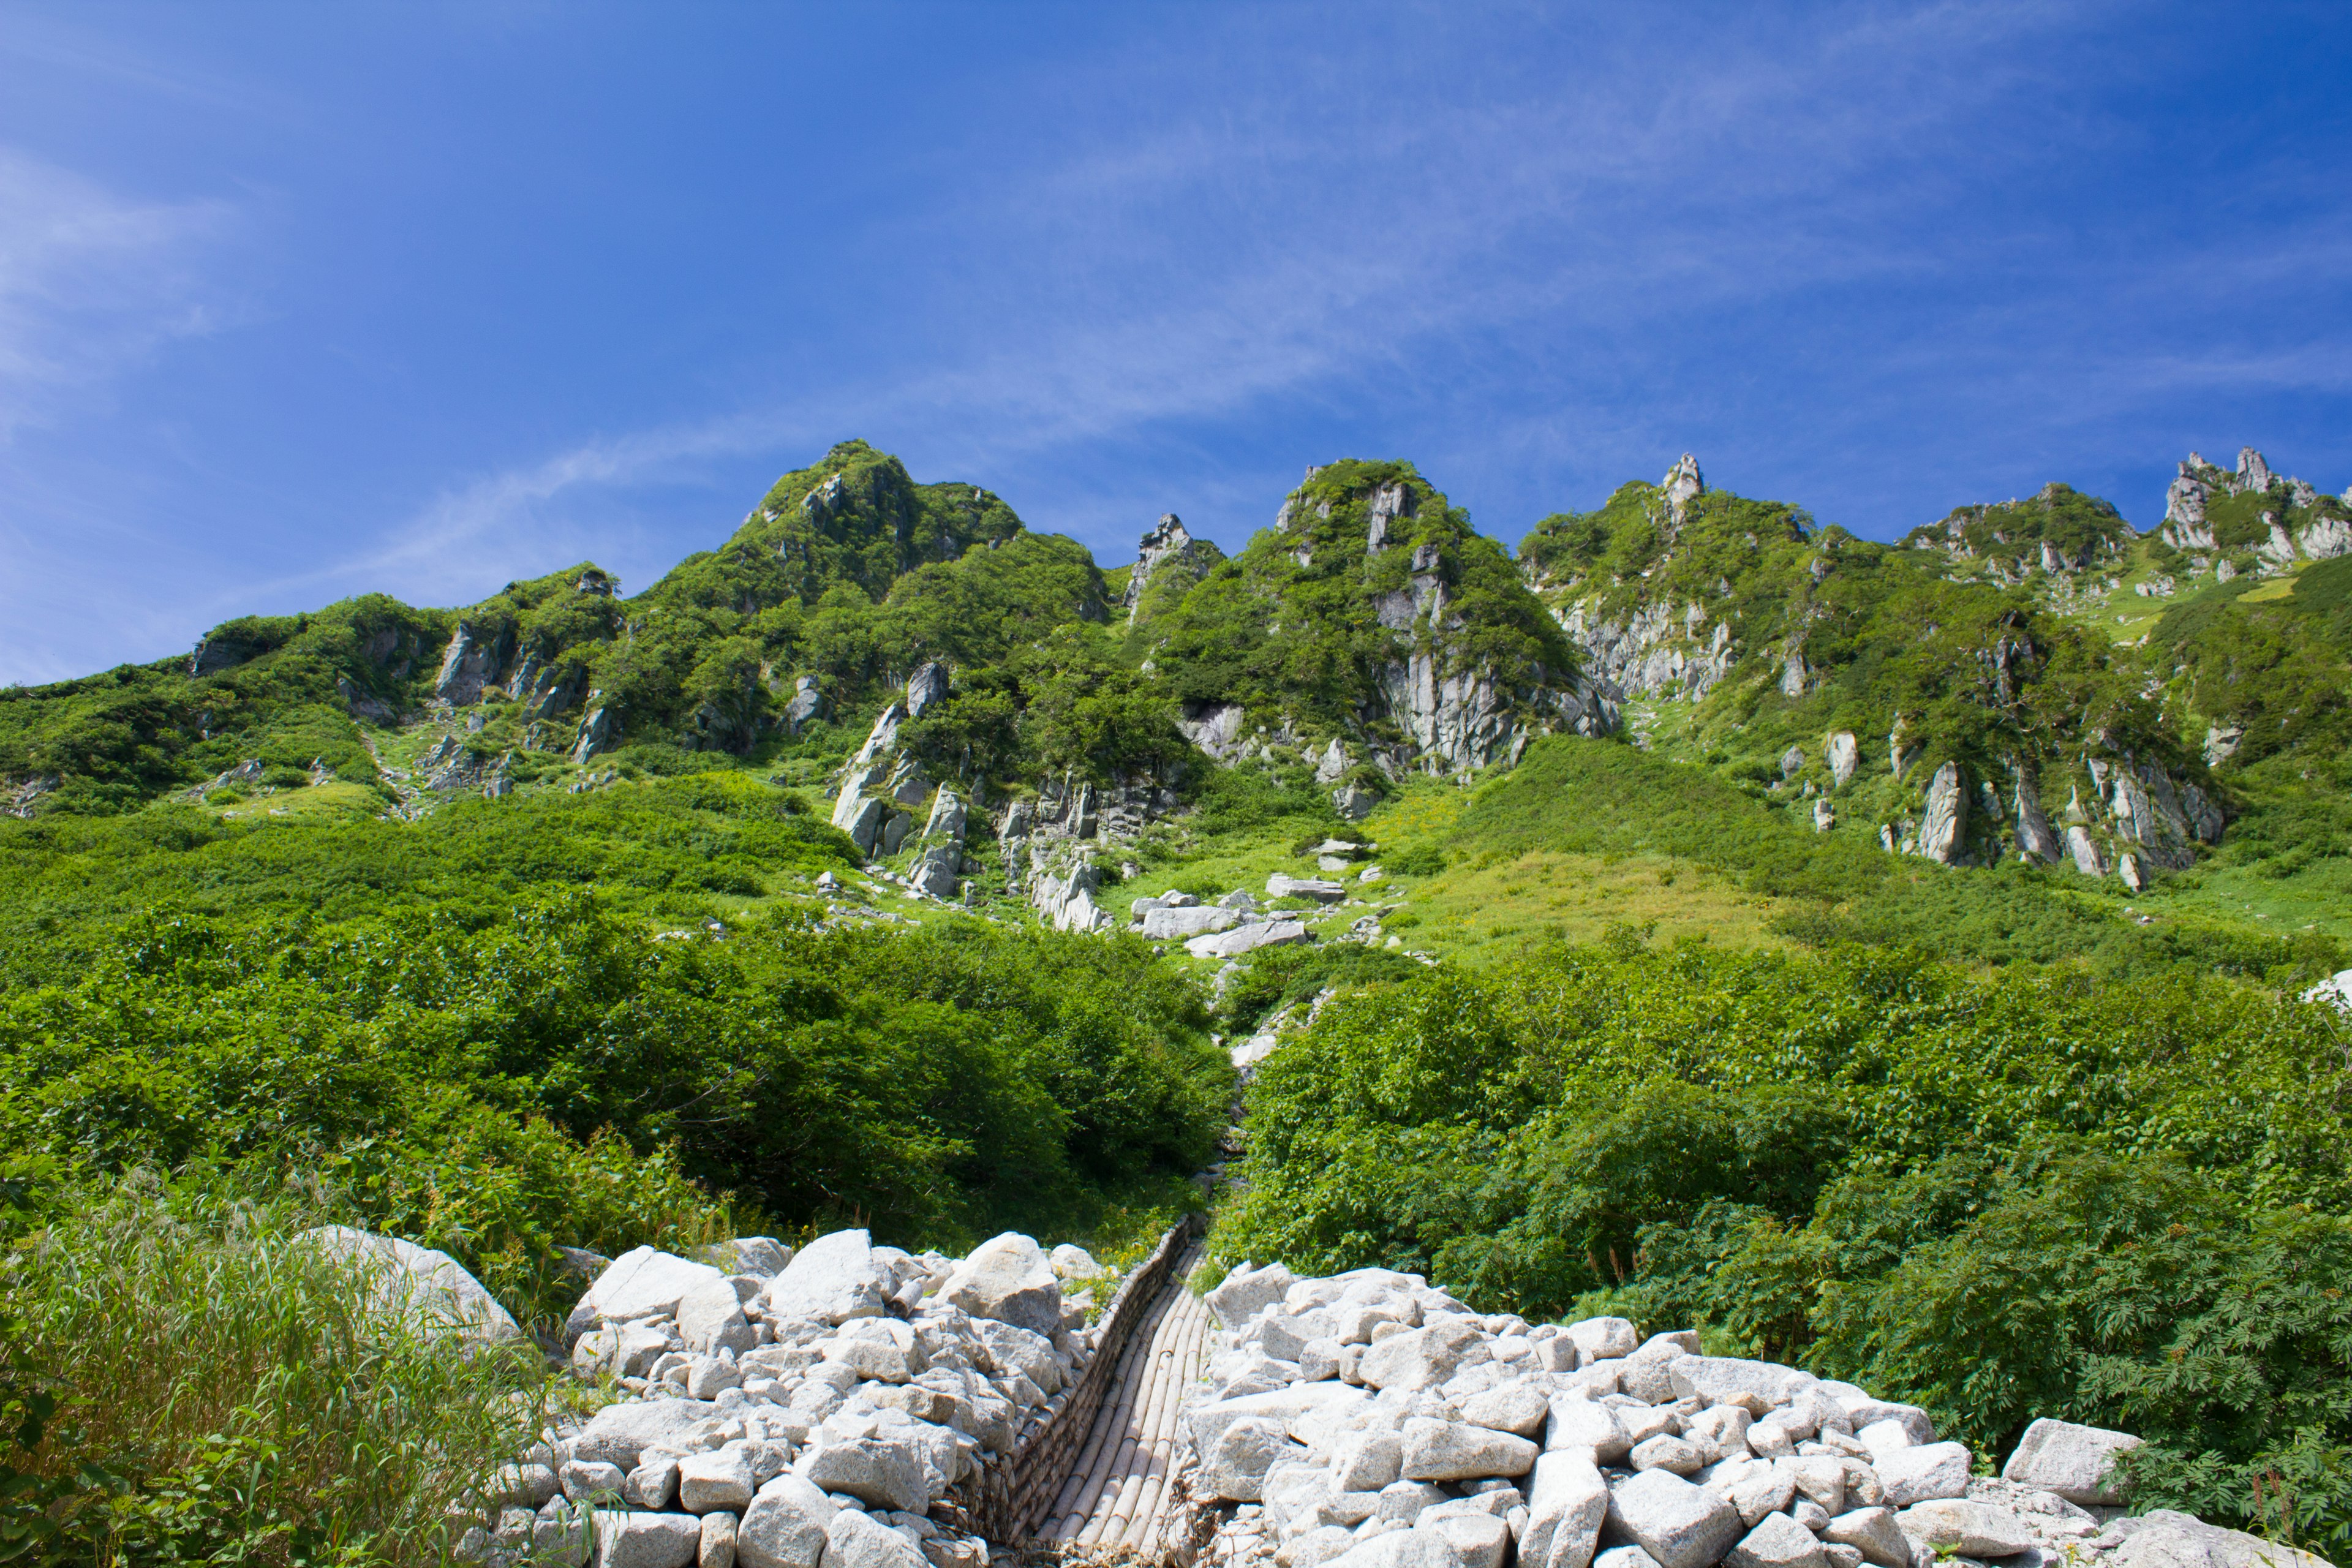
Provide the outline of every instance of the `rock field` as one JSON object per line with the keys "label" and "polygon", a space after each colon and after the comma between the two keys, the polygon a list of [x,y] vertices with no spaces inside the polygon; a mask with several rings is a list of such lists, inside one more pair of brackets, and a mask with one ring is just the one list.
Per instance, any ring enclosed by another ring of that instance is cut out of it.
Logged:
{"label": "rock field", "polygon": [[[2048,1418],[2032,1423],[2001,1465],[1937,1435],[1926,1411],[1786,1365],[1703,1354],[1695,1331],[1640,1336],[1622,1317],[1549,1325],[1477,1312],[1418,1276],[1370,1268],[1319,1279],[1243,1264],[1204,1297],[1220,1331],[1181,1420],[1187,1527],[1164,1536],[1153,1563],[1207,1559],[1230,1568],[2327,1568],[2322,1559],[2170,1511],[2129,1517],[2115,1463],[2137,1436]],[[1105,1345],[1088,1309],[1118,1282],[1084,1251],[1007,1232],[960,1259],[874,1246],[866,1231],[846,1229],[792,1250],[769,1238],[739,1238],[691,1260],[643,1247],[603,1266],[564,1329],[573,1372],[625,1397],[559,1427],[495,1477],[459,1555],[487,1564],[583,1568],[1006,1568],[1019,1545],[970,1534],[964,1508],[984,1467],[1015,1464]],[[447,1256],[338,1228],[316,1233],[321,1244],[405,1275],[424,1306],[457,1331],[489,1342],[520,1337],[511,1319]]]}
{"label": "rock field", "polygon": [[1996,1478],[1974,1474],[1979,1455],[1937,1436],[1925,1411],[1773,1363],[1703,1355],[1690,1331],[1638,1338],[1631,1321],[1603,1317],[1561,1326],[1477,1313],[1417,1277],[1376,1269],[1303,1280],[1276,1266],[1236,1270],[1207,1296],[1227,1335],[1210,1370],[1214,1390],[1189,1413],[1193,1497],[1230,1505],[1210,1555],[1231,1565],[1270,1560],[1280,1568],[1928,1568],[1938,1563],[1998,1563],[2015,1568],[2107,1564],[2121,1568],[2251,1568],[2259,1562],[2314,1568],[2321,1560],[2172,1512],[2125,1518],[2112,1462],[2137,1436],[2048,1419],[2033,1423]]}
{"label": "rock field", "polygon": [[642,1247],[607,1264],[566,1325],[572,1369],[586,1379],[615,1379],[626,1395],[571,1430],[548,1430],[541,1446],[499,1473],[492,1491],[498,1523],[469,1537],[465,1553],[476,1562],[631,1568],[986,1568],[989,1543],[946,1529],[929,1515],[954,1485],[1003,1457],[1060,1402],[1093,1351],[1086,1319],[1094,1283],[1115,1284],[1086,1252],[1006,1233],[961,1260],[875,1246],[864,1229],[825,1235],[795,1253],[765,1237],[728,1242],[718,1262],[697,1261]]}

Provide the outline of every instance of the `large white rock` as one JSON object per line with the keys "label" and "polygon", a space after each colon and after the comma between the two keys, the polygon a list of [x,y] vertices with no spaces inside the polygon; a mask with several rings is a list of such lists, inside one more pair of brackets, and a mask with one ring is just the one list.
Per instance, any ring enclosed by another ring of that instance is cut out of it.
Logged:
{"label": "large white rock", "polygon": [[2261,1537],[2210,1524],[2187,1514],[2170,1510],[2152,1510],[2145,1516],[2116,1521],[2114,1527],[2126,1535],[2109,1560],[2114,1568],[2329,1568],[2326,1560],[2304,1551],[2280,1546]]}
{"label": "large white rock", "polygon": [[1472,1425],[1511,1433],[1523,1437],[1537,1438],[1543,1433],[1550,1406],[1546,1388],[1530,1380],[1521,1380],[1501,1385],[1470,1396],[1460,1403],[1461,1419]]}
{"label": "large white rock", "polygon": [[1676,1397],[1698,1396],[1711,1404],[1719,1404],[1742,1393],[1754,1394],[1768,1405],[1788,1405],[1799,1388],[1814,1381],[1810,1375],[1772,1363],[1736,1358],[1691,1355],[1670,1362],[1667,1371]]}
{"label": "large white rock", "polygon": [[1284,1388],[1201,1405],[1185,1413],[1183,1418],[1196,1454],[1204,1461],[1226,1426],[1237,1420],[1254,1417],[1268,1419],[1286,1426],[1311,1415],[1328,1416],[1350,1407],[1369,1406],[1370,1396],[1365,1390],[1340,1382],[1299,1383]]}
{"label": "large white rock", "polygon": [[1538,1458],[1527,1494],[1529,1515],[1518,1549],[1522,1568],[1588,1568],[1608,1510],[1609,1490],[1597,1467],[1583,1454],[1571,1451],[1547,1452]]}
{"label": "large white rock", "polygon": [[1373,1429],[1350,1432],[1337,1444],[1331,1466],[1333,1483],[1341,1492],[1378,1491],[1401,1479],[1402,1451],[1402,1436],[1395,1432]]}
{"label": "large white rock", "polygon": [[736,1562],[736,1533],[740,1515],[729,1510],[715,1510],[701,1515],[700,1535],[696,1559],[697,1568],[733,1568]]}
{"label": "large white rock", "polygon": [[1969,1449],[1956,1441],[1918,1446],[1892,1453],[1874,1466],[1883,1485],[1885,1505],[1898,1509],[1936,1499],[1965,1496],[1969,1469]]}
{"label": "large white rock", "polygon": [[702,1527],[693,1515],[599,1509],[593,1521],[593,1568],[683,1568],[696,1558]]}
{"label": "large white rock", "polygon": [[1244,1265],[1234,1268],[1221,1283],[1206,1294],[1204,1301],[1228,1331],[1237,1330],[1266,1307],[1282,1300],[1297,1280],[1286,1268],[1276,1263],[1255,1270]]}
{"label": "large white rock", "polygon": [[806,1479],[828,1491],[851,1495],[872,1506],[915,1512],[925,1510],[930,1500],[923,1456],[911,1441],[877,1436],[829,1441],[803,1455],[794,1467]]}
{"label": "large white rock", "polygon": [[1403,1529],[1379,1534],[1330,1563],[1351,1568],[1460,1568],[1452,1543],[1436,1530]]}
{"label": "large white rock", "polygon": [[1567,1325],[1562,1332],[1584,1352],[1588,1360],[1617,1359],[1631,1355],[1639,1346],[1640,1341],[1636,1327],[1631,1321],[1619,1317],[1595,1317]]}
{"label": "large white rock", "polygon": [[688,1399],[665,1399],[649,1401],[624,1401],[599,1409],[572,1441],[574,1458],[618,1465],[625,1469],[635,1468],[645,1449],[657,1448],[683,1454],[719,1448],[726,1439],[725,1428],[716,1418],[716,1406],[709,1402]]}
{"label": "large white rock", "polygon": [[1256,1501],[1262,1498],[1265,1479],[1273,1466],[1294,1454],[1303,1456],[1307,1450],[1290,1441],[1282,1423],[1262,1416],[1245,1416],[1227,1423],[1205,1452],[1196,1483],[1196,1494],[1235,1502]]}
{"label": "large white rock", "polygon": [[842,1509],[831,1521],[824,1560],[824,1568],[930,1568],[921,1552],[898,1532],[858,1510]]}
{"label": "large white rock", "polygon": [[327,1255],[356,1265],[374,1310],[412,1317],[431,1329],[491,1342],[522,1339],[520,1327],[474,1276],[447,1253],[342,1226],[327,1226],[304,1232],[297,1239]]}
{"label": "large white rock", "polygon": [[988,1358],[1000,1370],[1018,1373],[1027,1377],[1048,1397],[1059,1390],[1065,1381],[1061,1366],[1049,1338],[1013,1324],[987,1319],[975,1319],[971,1321],[971,1331],[987,1352]]}
{"label": "large white rock", "polygon": [[861,1380],[899,1384],[909,1383],[929,1366],[914,1328],[903,1321],[888,1318],[866,1318],[842,1323],[826,1348],[825,1360],[850,1367]]}
{"label": "large white rock", "polygon": [[1729,1549],[1723,1560],[1727,1568],[1829,1568],[1818,1537],[1790,1515],[1777,1512],[1767,1516]]}
{"label": "large white rock", "polygon": [[1665,1470],[1650,1470],[1636,1475],[1613,1490],[1608,1514],[1609,1525],[1648,1552],[1664,1568],[1711,1568],[1746,1531],[1738,1512],[1720,1498]]}
{"label": "large white rock", "polygon": [[1309,937],[1306,927],[1300,921],[1283,919],[1255,921],[1226,931],[1195,936],[1185,942],[1186,951],[1197,958],[1234,958],[1265,946],[1304,943]]}
{"label": "large white rock", "polygon": [[769,1283],[762,1296],[769,1318],[807,1318],[835,1325],[854,1319],[883,1316],[891,1286],[890,1276],[876,1257],[867,1230],[853,1229],[828,1234],[803,1247]]}
{"label": "large white rock", "polygon": [[1956,1552],[1972,1558],[2010,1556],[2035,1544],[2034,1534],[2018,1514],[2008,1509],[1959,1497],[1930,1500],[1905,1509],[1895,1516],[1895,1521],[1904,1534],[1941,1552]]}
{"label": "large white rock", "polygon": [[638,1247],[613,1260],[591,1285],[572,1316],[576,1324],[589,1312],[610,1322],[675,1313],[687,1295],[703,1286],[725,1280],[720,1269],[646,1247]]}
{"label": "large white rock", "polygon": [[1241,918],[1236,910],[1213,906],[1197,906],[1180,908],[1156,908],[1144,912],[1139,933],[1147,940],[1160,942],[1189,939],[1201,934],[1224,931],[1236,927]]}
{"label": "large white rock", "polygon": [[680,1300],[676,1310],[678,1331],[688,1349],[698,1354],[714,1355],[723,1348],[740,1354],[752,1349],[757,1342],[751,1325],[741,1308],[741,1300],[733,1280],[722,1278],[698,1285]]}
{"label": "large white rock", "polygon": [[1042,1249],[1032,1237],[1008,1231],[991,1239],[971,1252],[952,1273],[940,1293],[944,1300],[975,1317],[1006,1322],[1050,1337],[1060,1327],[1062,1309],[1060,1284]]}
{"label": "large white rock", "polygon": [[1910,1568],[1911,1547],[1893,1512],[1880,1506],[1857,1509],[1834,1516],[1822,1533],[1822,1540],[1852,1547],[1861,1552],[1865,1561],[1881,1568]]}
{"label": "large white rock", "polygon": [[1547,1450],[1583,1450],[1600,1464],[1618,1464],[1626,1458],[1632,1446],[1630,1437],[1613,1408],[1569,1393],[1553,1396],[1543,1440]]}
{"label": "large white rock", "polygon": [[2064,1422],[2044,1417],[2032,1423],[2001,1470],[2003,1479],[2054,1492],[2076,1505],[2114,1506],[2124,1501],[2119,1482],[2113,1472],[2116,1456],[2141,1446],[2142,1439],[2127,1433]]}
{"label": "large white rock", "polygon": [[1915,1405],[1874,1399],[1851,1389],[1851,1385],[1824,1384],[1822,1387],[1841,1404],[1857,1435],[1866,1427],[1890,1420],[1898,1423],[1915,1445],[1926,1445],[1937,1440],[1932,1422],[1925,1411]]}
{"label": "large white rock", "polygon": [[1511,1434],[1462,1423],[1417,1416],[1406,1420],[1402,1433],[1402,1473],[1406,1479],[1441,1481],[1526,1475],[1533,1467],[1540,1451],[1534,1443]]}
{"label": "large white rock", "polygon": [[1370,1346],[1364,1353],[1358,1373],[1362,1382],[1374,1388],[1415,1391],[1445,1384],[1459,1365],[1464,1352],[1480,1338],[1478,1331],[1459,1320],[1425,1324],[1423,1328],[1394,1334]]}
{"label": "large white rock", "polygon": [[823,1490],[801,1476],[786,1473],[763,1485],[740,1519],[736,1532],[736,1556],[744,1568],[816,1568],[824,1552],[829,1526],[838,1508]]}
{"label": "large white rock", "polygon": [[1433,1532],[1444,1542],[1452,1553],[1455,1568],[1500,1568],[1512,1543],[1511,1532],[1503,1520],[1487,1513],[1449,1512],[1434,1519],[1425,1513],[1409,1533]]}
{"label": "large white rock", "polygon": [[719,1510],[739,1513],[752,1502],[755,1491],[750,1457],[743,1449],[736,1448],[687,1455],[677,1462],[678,1505],[687,1512],[700,1515]]}

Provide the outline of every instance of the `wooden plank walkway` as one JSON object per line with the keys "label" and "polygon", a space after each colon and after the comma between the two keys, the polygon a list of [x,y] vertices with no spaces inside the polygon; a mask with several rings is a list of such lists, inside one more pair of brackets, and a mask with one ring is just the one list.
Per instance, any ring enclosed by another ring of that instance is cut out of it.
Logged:
{"label": "wooden plank walkway", "polygon": [[1200,1376],[1209,1352],[1212,1314],[1183,1283],[1202,1251],[1197,1241],[1179,1258],[1163,1290],[1123,1352],[1113,1393],[1107,1396],[1067,1479],[1037,1535],[1042,1545],[1073,1548],[1088,1556],[1129,1553],[1156,1559],[1175,1542],[1179,1521],[1174,1479],[1181,1463],[1178,1421],[1185,1394]]}

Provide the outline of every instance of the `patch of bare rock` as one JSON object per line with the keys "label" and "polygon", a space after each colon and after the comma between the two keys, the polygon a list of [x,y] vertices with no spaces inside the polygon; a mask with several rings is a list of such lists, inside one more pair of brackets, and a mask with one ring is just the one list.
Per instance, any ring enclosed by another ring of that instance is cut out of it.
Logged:
{"label": "patch of bare rock", "polygon": [[1532,1325],[1515,1316],[1480,1315],[1418,1276],[1368,1268],[1321,1279],[1244,1265],[1207,1296],[1225,1332],[1200,1399],[1185,1415],[1194,1461],[1190,1488],[1219,1564],[1320,1568],[1927,1568],[1939,1563],[2130,1568],[2322,1568],[2321,1560],[2174,1512],[2126,1518],[2115,1458],[2141,1441],[2130,1435],[2048,1419],[2034,1422],[1995,1479],[1964,1444],[1939,1439],[1926,1411],[1775,1363],[1705,1355],[1692,1331],[1640,1337],[1623,1318]]}
{"label": "patch of bare rock", "polygon": [[481,1563],[583,1568],[986,1568],[990,1543],[957,1531],[940,1503],[951,1488],[1011,1454],[1025,1434],[1059,1407],[1094,1350],[1087,1318],[1093,1290],[1117,1282],[1078,1247],[1044,1249],[1025,1235],[1003,1234],[960,1259],[874,1245],[866,1230],[841,1230],[794,1251],[767,1238],[740,1238],[696,1259],[641,1247],[606,1264],[581,1300],[565,1330],[574,1373],[627,1395],[568,1430],[548,1429],[540,1446],[500,1472],[460,1556]]}

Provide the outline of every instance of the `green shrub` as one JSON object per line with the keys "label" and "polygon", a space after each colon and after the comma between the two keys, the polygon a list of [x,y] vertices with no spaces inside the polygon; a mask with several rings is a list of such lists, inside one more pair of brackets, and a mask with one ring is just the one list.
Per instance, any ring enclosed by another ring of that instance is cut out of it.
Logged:
{"label": "green shrub", "polygon": [[161,1564],[257,1561],[368,1564],[446,1563],[483,1477],[535,1441],[556,1390],[534,1348],[476,1351],[385,1305],[381,1279],[295,1239],[326,1215],[299,1199],[243,1200],[133,1173],[121,1182],[58,1192],[0,1259],[0,1315],[9,1323],[13,1370],[0,1383],[0,1403],[47,1416],[17,1429],[20,1489],[0,1499],[0,1542],[24,1542],[46,1563]]}

